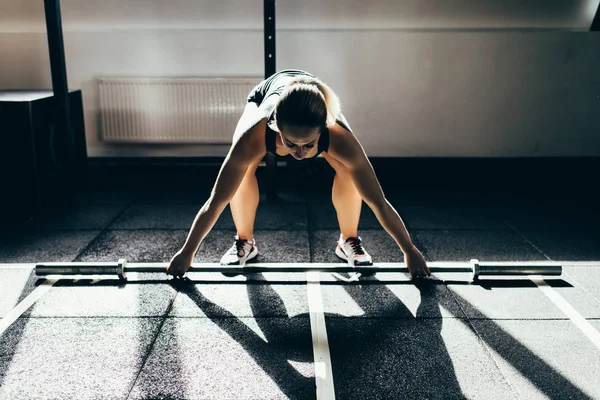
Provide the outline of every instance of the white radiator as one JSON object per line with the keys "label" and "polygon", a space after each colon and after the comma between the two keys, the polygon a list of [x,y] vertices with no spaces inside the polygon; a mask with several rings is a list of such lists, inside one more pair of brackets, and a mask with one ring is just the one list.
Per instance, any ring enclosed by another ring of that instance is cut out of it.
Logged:
{"label": "white radiator", "polygon": [[101,123],[100,136],[103,141],[112,142],[145,143],[195,143],[226,144],[231,143],[234,130],[244,109],[249,93],[262,78],[146,78],[136,77],[126,78],[104,77],[98,79]]}

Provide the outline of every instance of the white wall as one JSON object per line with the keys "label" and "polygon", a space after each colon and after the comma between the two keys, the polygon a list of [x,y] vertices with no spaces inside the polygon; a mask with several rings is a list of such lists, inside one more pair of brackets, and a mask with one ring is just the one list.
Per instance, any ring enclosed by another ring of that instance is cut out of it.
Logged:
{"label": "white wall", "polygon": [[[277,68],[305,68],[328,82],[341,97],[347,118],[371,156],[600,156],[600,34],[587,32],[600,0],[407,0],[399,1],[369,0],[278,0],[277,5]],[[89,155],[223,155],[225,147],[199,146],[110,146],[98,141],[96,77],[104,75],[134,75],[259,76],[263,73],[262,0],[104,0],[62,0],[69,87],[83,90]],[[40,0],[0,0],[0,88],[51,88],[43,8]]]}

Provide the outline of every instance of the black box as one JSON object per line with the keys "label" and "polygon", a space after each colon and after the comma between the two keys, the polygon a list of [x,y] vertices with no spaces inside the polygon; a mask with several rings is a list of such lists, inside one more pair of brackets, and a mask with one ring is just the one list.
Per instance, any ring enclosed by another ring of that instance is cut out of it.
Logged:
{"label": "black box", "polygon": [[87,154],[81,90],[69,90],[71,138],[66,131],[61,132],[56,127],[57,115],[55,109],[55,98],[52,91],[16,90],[0,91],[0,164],[1,168],[0,183],[1,198],[0,223],[16,223],[27,220],[44,213],[45,210],[56,207],[87,185]]}

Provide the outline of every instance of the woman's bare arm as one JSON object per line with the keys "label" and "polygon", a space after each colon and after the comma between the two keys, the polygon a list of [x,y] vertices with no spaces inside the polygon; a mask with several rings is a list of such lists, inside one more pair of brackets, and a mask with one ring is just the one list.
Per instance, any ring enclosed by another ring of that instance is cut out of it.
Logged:
{"label": "woman's bare arm", "polygon": [[212,228],[227,205],[235,194],[249,166],[263,157],[266,151],[263,137],[257,131],[266,131],[266,119],[264,115],[264,109],[253,103],[248,104],[236,128],[230,150],[223,163],[217,177],[209,198],[200,209],[193,222],[182,251],[188,254],[195,254],[203,240]]}
{"label": "woman's bare arm", "polygon": [[405,226],[400,216],[385,197],[371,164],[358,140],[353,133],[337,125],[330,129],[330,144],[327,156],[333,157],[344,165],[349,172],[358,191],[362,198],[373,211],[381,225],[396,242],[403,252],[407,267],[413,278],[419,278],[430,276],[431,272],[421,252],[415,247]]}
{"label": "woman's bare arm", "polygon": [[[350,174],[356,187],[365,203],[371,208],[382,226],[396,241],[404,253],[415,248],[403,221],[398,213],[386,198],[370,162],[357,138],[350,132],[340,126],[330,127],[330,146],[327,152],[329,156],[334,158],[345,166]],[[341,120],[346,123],[345,119]]]}

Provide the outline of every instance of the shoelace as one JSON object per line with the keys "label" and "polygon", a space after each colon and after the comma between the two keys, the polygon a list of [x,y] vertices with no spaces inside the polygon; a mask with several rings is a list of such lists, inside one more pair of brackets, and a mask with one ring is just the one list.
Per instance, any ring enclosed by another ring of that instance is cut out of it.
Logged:
{"label": "shoelace", "polygon": [[362,247],[361,240],[357,238],[349,238],[348,237],[347,242],[349,242],[355,254],[359,254],[360,255],[364,254],[364,248]]}
{"label": "shoelace", "polygon": [[232,247],[230,254],[234,254],[238,256],[239,257],[243,257],[245,253],[243,246],[244,248],[244,246],[247,241],[243,239],[236,239],[235,244],[235,249]]}

